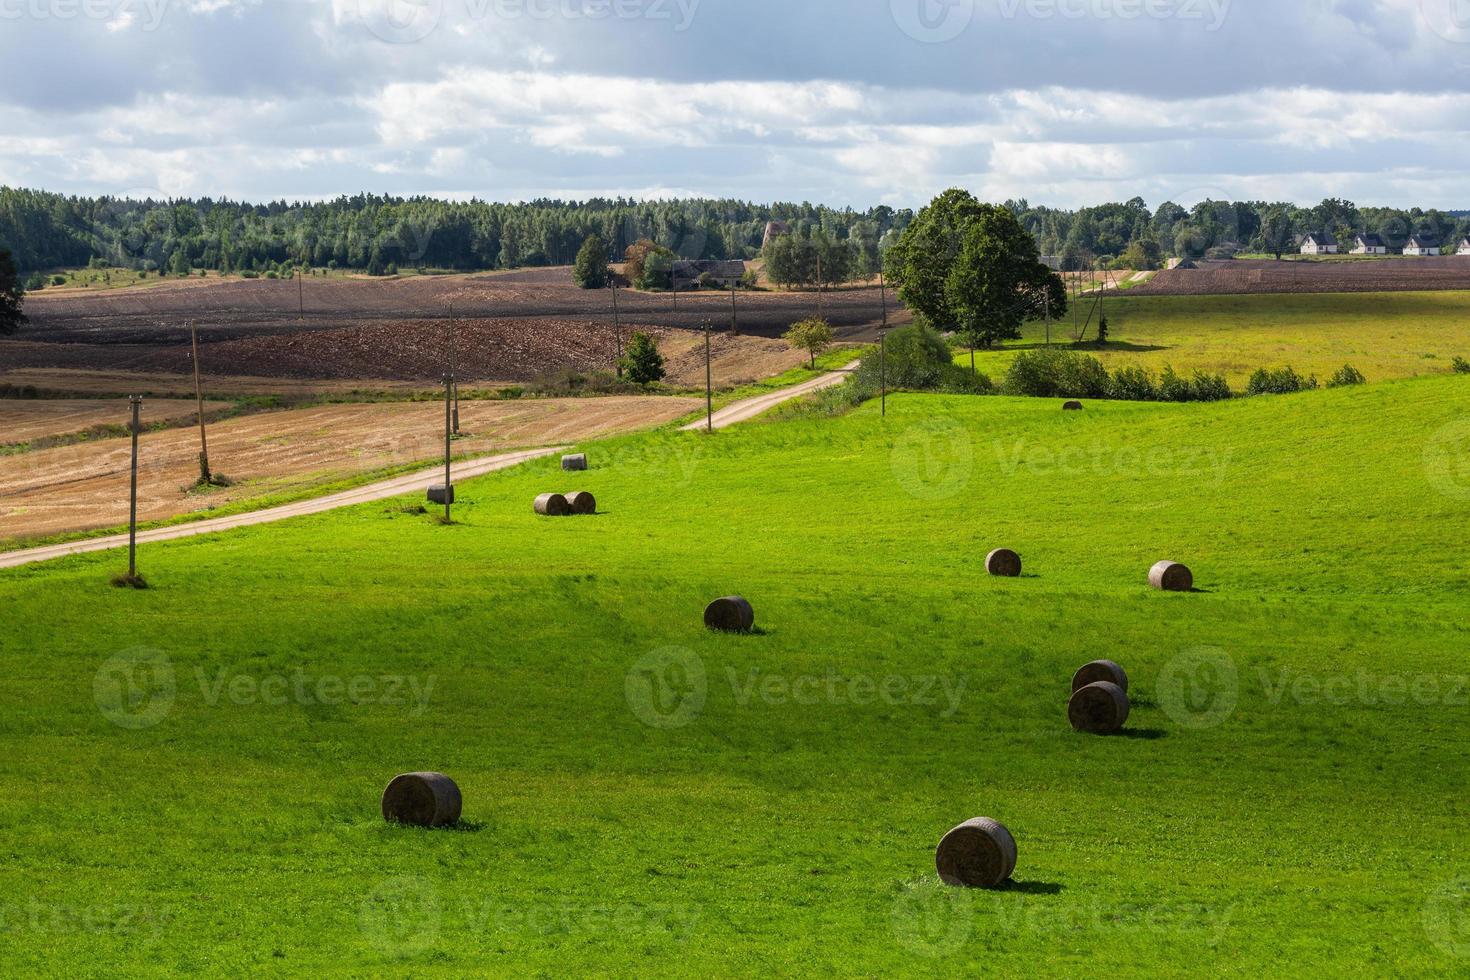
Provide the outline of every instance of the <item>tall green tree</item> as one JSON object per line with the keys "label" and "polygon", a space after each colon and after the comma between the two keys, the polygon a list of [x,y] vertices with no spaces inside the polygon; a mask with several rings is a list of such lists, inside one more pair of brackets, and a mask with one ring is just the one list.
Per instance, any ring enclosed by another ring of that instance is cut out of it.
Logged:
{"label": "tall green tree", "polygon": [[962,249],[969,225],[983,214],[983,207],[971,194],[961,189],[950,189],[937,197],[919,213],[887,255],[886,264],[900,297],[909,308],[938,328],[949,329],[956,325],[957,318],[949,303],[945,286],[952,268]]}
{"label": "tall green tree", "polygon": [[23,312],[23,288],[11,252],[7,249],[0,249],[0,334],[13,334],[28,320]]}
{"label": "tall green tree", "polygon": [[1270,252],[1279,260],[1285,252],[1294,246],[1294,232],[1290,213],[1283,207],[1274,207],[1267,211],[1261,220],[1260,239],[1264,250]]}
{"label": "tall green tree", "polygon": [[635,331],[630,339],[621,363],[623,374],[636,384],[647,385],[660,381],[665,377],[664,360],[659,351],[656,339],[644,331]]}
{"label": "tall green tree", "polygon": [[608,258],[606,248],[601,238],[595,235],[591,235],[586,238],[577,255],[573,272],[574,280],[581,289],[601,289],[606,287],[608,278]]}
{"label": "tall green tree", "polygon": [[1034,240],[1008,209],[983,205],[981,214],[972,221],[965,234],[963,246],[945,281],[945,299],[960,331],[968,338],[971,347],[989,347],[1001,340],[1020,338],[1023,323],[1049,312],[1058,316],[1067,310],[1067,297],[1063,281],[1040,261]]}

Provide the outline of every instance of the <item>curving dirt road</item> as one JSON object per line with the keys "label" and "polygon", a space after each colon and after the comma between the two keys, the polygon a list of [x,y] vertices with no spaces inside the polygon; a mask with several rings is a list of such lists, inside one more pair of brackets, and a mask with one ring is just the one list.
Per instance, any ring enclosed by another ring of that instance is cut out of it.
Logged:
{"label": "curving dirt road", "polygon": [[[853,361],[836,371],[788,388],[735,402],[713,413],[712,419],[713,429],[720,429],[755,417],[782,403],[842,383],[858,366],[860,361]],[[684,426],[683,431],[707,430],[711,419],[705,418]]]}

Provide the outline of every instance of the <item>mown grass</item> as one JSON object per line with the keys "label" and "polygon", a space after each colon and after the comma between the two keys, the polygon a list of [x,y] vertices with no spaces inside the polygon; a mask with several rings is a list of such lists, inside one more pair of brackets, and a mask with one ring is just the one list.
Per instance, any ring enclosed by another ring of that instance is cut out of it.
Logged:
{"label": "mown grass", "polygon": [[[1470,292],[1449,292],[1212,296],[1135,296],[1109,291],[1102,304],[1110,325],[1110,343],[1100,348],[1088,343],[1084,349],[1112,369],[1136,364],[1157,371],[1167,364],[1186,375],[1197,369],[1222,374],[1239,390],[1254,370],[1290,365],[1304,375],[1314,373],[1323,381],[1348,362],[1374,381],[1438,374],[1449,371],[1452,356],[1470,356],[1470,337],[1463,326],[1470,318]],[[999,380],[1017,351],[1044,343],[1045,323],[1027,323],[1021,340],[977,355],[978,368]],[[1071,344],[1073,327],[1071,315],[1052,324],[1052,343]],[[1079,304],[1079,325],[1093,307],[1093,298],[1085,296]],[[1085,338],[1096,339],[1096,317]],[[956,358],[968,367],[968,351]]]}
{"label": "mown grass", "polygon": [[[743,426],[709,436],[663,432],[591,444],[593,471],[564,475],[551,460],[466,483],[450,528],[395,501],[144,549],[147,592],[111,588],[118,553],[0,572],[0,727],[9,750],[0,756],[0,903],[14,972],[319,972],[370,975],[900,975],[1442,975],[1465,971],[1465,656],[1470,627],[1462,532],[1470,512],[1470,387],[1447,377],[1208,405],[1096,404],[1069,414],[1052,401],[900,395],[842,417]],[[1008,823],[1021,847],[1014,888],[973,894],[935,885],[932,848],[948,827],[981,813]],[[1134,678],[1129,738],[1080,737],[1065,724],[1069,675],[1096,656],[1120,660]],[[396,772],[448,771],[465,791],[464,825],[437,833],[387,827],[377,815],[378,792]],[[735,591],[755,603],[758,635],[712,636],[699,623],[705,600]],[[579,488],[597,493],[598,516],[548,521],[530,513],[536,492]],[[1191,563],[1201,592],[1166,596],[1145,588],[1148,565],[1165,556]],[[1025,556],[1027,576],[999,582],[982,574],[985,552],[1003,544]]]}

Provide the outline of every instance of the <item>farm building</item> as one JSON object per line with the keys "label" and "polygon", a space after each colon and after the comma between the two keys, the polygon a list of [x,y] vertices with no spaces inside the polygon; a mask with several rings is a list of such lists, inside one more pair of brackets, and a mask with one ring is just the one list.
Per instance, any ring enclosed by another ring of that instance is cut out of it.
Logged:
{"label": "farm building", "polygon": [[1375,234],[1359,234],[1355,240],[1355,245],[1350,254],[1363,255],[1386,255],[1388,250],[1381,237]]}
{"label": "farm building", "polygon": [[788,223],[783,221],[769,221],[766,226],[762,246],[763,249],[777,238],[790,232],[790,228]]}
{"label": "farm building", "polygon": [[1304,237],[1301,247],[1301,254],[1308,255],[1316,255],[1337,254],[1339,250],[1339,245],[1336,238],[1329,233],[1324,232],[1320,233],[1310,233]]}
{"label": "farm building", "polygon": [[740,260],[679,260],[674,263],[673,278],[676,289],[693,289],[705,284],[717,285],[723,288],[732,288],[738,284],[746,271],[746,264]]}
{"label": "farm building", "polygon": [[1435,237],[1426,234],[1412,235],[1405,244],[1403,255],[1408,256],[1438,256],[1442,250],[1439,240]]}
{"label": "farm building", "polygon": [[1470,256],[1470,235],[1461,240],[1457,250],[1457,254],[1463,256]]}

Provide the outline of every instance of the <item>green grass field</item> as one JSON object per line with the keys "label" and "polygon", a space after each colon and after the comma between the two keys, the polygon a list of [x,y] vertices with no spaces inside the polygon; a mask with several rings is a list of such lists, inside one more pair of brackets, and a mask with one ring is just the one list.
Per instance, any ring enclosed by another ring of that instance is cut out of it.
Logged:
{"label": "green grass field", "polygon": [[[1207,296],[1135,296],[1110,292],[1103,301],[1111,334],[1109,346],[1088,351],[1112,369],[1137,364],[1158,371],[1167,363],[1185,375],[1196,369],[1223,374],[1239,390],[1255,369],[1291,365],[1304,374],[1316,373],[1323,382],[1347,362],[1375,381],[1445,373],[1454,355],[1470,357],[1470,293],[1454,292]],[[999,380],[1018,350],[1045,342],[1045,325],[1039,322],[1026,325],[1023,340],[977,355],[978,368]],[[1073,337],[1071,314],[1051,326],[1053,343],[1070,343]],[[1092,306],[1092,299],[1086,296],[1078,306],[1084,320]],[[967,351],[957,357],[957,363],[970,364]],[[1086,339],[1096,338],[1095,319]]]}
{"label": "green grass field", "polygon": [[[1470,571],[1463,554],[1470,499],[1470,379],[1445,377],[1206,405],[1097,404],[1064,415],[1055,401],[900,395],[839,418],[796,418],[708,435],[655,433],[590,445],[595,470],[572,476],[547,461],[464,484],[455,527],[388,503],[145,549],[146,592],[109,588],[116,552],[0,573],[1,792],[0,924],[13,973],[314,972],[336,975],[1059,975],[1463,975],[1470,967],[1470,853],[1465,846]],[[933,847],[950,826],[982,813],[1007,823],[1021,849],[1013,887],[963,892],[936,884]],[[450,832],[390,828],[377,815],[379,792],[396,772],[447,771],[465,791],[464,825]],[[1065,713],[1071,671],[1097,656],[1121,661],[1132,675],[1133,714],[1122,738],[1074,734]],[[755,604],[758,634],[710,635],[699,622],[705,600],[739,591]],[[598,494],[598,516],[548,521],[530,513],[535,493],[579,487]],[[1148,566],[1166,556],[1194,567],[1198,593],[1166,596],[1145,587]],[[1024,578],[988,579],[982,559],[1000,545],[1025,556]]]}

